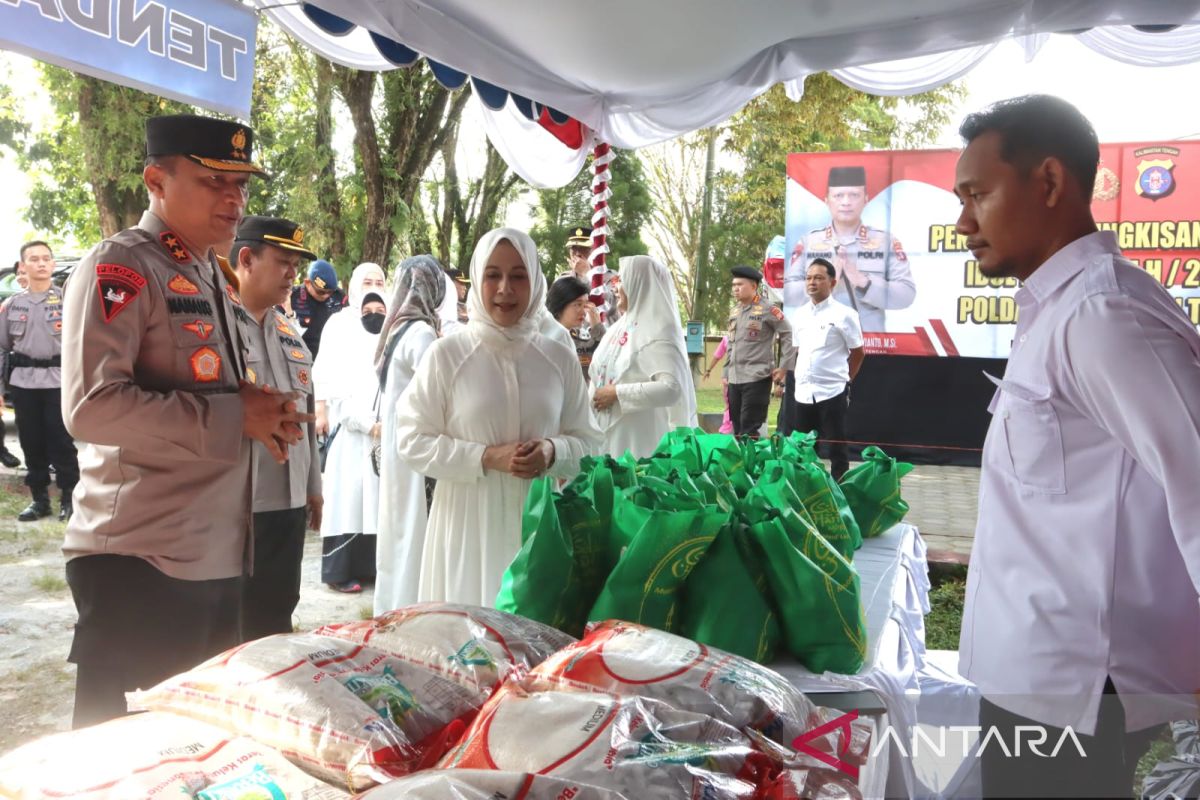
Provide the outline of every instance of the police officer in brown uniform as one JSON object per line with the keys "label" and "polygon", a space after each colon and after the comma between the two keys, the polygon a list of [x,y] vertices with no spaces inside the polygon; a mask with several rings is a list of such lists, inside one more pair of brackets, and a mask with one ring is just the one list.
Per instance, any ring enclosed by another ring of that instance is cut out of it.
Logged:
{"label": "police officer in brown uniform", "polygon": [[[301,571],[306,527],[320,530],[323,497],[314,425],[306,426],[306,442],[293,449],[286,464],[278,464],[257,441],[252,447],[254,556],[252,574],[245,580],[242,610],[242,636],[247,640],[293,631],[292,616],[300,597]],[[315,259],[317,255],[304,246],[304,230],[291,220],[249,215],[241,222],[229,259],[236,269],[242,305],[234,310],[242,324],[248,348],[246,374],[247,382],[293,392],[300,399],[299,405],[310,413],[315,410],[311,373],[313,358],[298,328],[276,306],[285,300],[303,260]]]}
{"label": "police officer in brown uniform", "polygon": [[[782,382],[786,370],[794,369],[796,354],[789,325],[778,308],[765,301],[759,293],[763,273],[753,267],[739,266],[731,269],[733,294],[737,304],[729,319],[727,359],[724,374],[728,384],[730,417],[735,435],[757,436],[766,418],[769,405],[772,382]],[[782,344],[782,357],[776,362],[776,339]]]}
{"label": "police officer in brown uniform", "polygon": [[[834,263],[837,283],[833,298],[858,312],[862,331],[881,332],[886,331],[885,310],[909,308],[915,297],[915,284],[907,256],[900,242],[888,232],[862,224],[862,214],[868,200],[865,169],[860,166],[841,166],[830,168],[826,201],[831,213],[831,221],[828,226],[810,231],[794,249],[792,259],[798,281],[803,282],[807,267],[817,257]],[[808,302],[807,294],[802,292],[798,303]]]}
{"label": "police officer in brown uniform", "polygon": [[229,247],[242,216],[251,175],[262,173],[251,161],[252,131],[239,123],[184,115],[147,119],[145,180],[151,205],[137,225],[103,241],[82,260],[68,283],[64,302],[62,411],[67,428],[82,445],[80,484],[64,545],[67,578],[79,615],[69,659],[78,665],[74,717],[76,728],[125,714],[124,692],[158,682],[238,643],[242,577],[251,552],[251,443],[257,439],[280,462],[312,416],[297,412],[293,397],[246,383],[246,349],[234,315],[239,298],[216,262],[212,249]]}
{"label": "police officer in brown uniform", "polygon": [[63,321],[63,292],[50,281],[54,266],[53,253],[45,242],[33,241],[20,248],[28,280],[27,289],[7,299],[0,307],[0,350],[8,351],[11,370],[8,385],[17,419],[19,439],[28,470],[25,481],[31,492],[32,502],[17,516],[20,521],[32,521],[52,514],[48,489],[50,482],[49,467],[53,465],[60,494],[60,520],[66,520],[71,516],[73,490],[80,476],[75,446],[63,423],[61,407],[61,353]]}

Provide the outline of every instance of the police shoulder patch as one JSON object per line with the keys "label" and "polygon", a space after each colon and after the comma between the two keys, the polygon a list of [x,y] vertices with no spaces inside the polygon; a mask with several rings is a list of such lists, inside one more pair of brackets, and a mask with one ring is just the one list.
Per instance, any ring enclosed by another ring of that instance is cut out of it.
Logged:
{"label": "police shoulder patch", "polygon": [[775,306],[771,306],[771,312],[772,316],[779,320],[783,320],[784,316],[782,310]]}
{"label": "police shoulder patch", "polygon": [[900,261],[906,261],[907,257],[903,249],[901,242],[897,239],[893,237],[892,244],[893,255]]}
{"label": "police shoulder patch", "polygon": [[97,287],[100,296],[103,321],[109,323],[136,299],[147,283],[146,278],[136,271],[124,265],[102,263],[96,265]]}

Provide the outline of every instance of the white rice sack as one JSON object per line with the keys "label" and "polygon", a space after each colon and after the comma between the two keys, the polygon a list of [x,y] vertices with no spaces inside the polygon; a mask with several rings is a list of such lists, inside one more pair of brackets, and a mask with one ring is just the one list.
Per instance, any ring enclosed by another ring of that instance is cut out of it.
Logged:
{"label": "white rice sack", "polygon": [[528,671],[556,651],[576,641],[570,636],[542,623],[485,607],[444,603],[421,603],[391,611],[367,621],[345,623],[321,627],[316,633],[348,639],[400,656],[412,662],[455,673],[461,679],[466,679],[494,691],[511,673]]}
{"label": "white rice sack", "polygon": [[173,677],[148,690],[127,694],[130,710],[166,710],[206,721],[276,748],[300,766],[335,784],[357,790],[433,765],[457,739],[489,694],[457,682],[453,677],[345,639],[309,634],[283,634],[256,640],[230,650],[185,673]]}
{"label": "white rice sack", "polygon": [[275,751],[246,737],[233,735],[217,727],[178,715],[152,712],[125,717],[80,730],[44,737],[0,757],[0,797],[19,799],[127,800],[134,798],[177,800],[223,800],[284,797],[311,800],[339,800],[349,795],[300,770]]}
{"label": "white rice sack", "polygon": [[713,800],[741,800],[754,797],[757,786],[765,784],[778,768],[775,762],[751,747],[750,739],[735,729],[708,716],[679,710],[651,699],[587,692],[526,692],[517,684],[507,682],[485,706],[459,744],[438,766],[445,769],[488,769],[551,775],[611,789],[641,800],[672,800],[692,797]]}
{"label": "white rice sack", "polygon": [[739,729],[750,726],[787,747],[796,737],[813,728],[819,717],[812,702],[778,673],[754,661],[679,636],[637,624],[612,620],[595,624],[583,639],[560,650],[533,670],[523,683],[530,690],[563,689],[603,691],[621,695],[637,695],[663,701],[677,708],[711,716]]}
{"label": "white rice sack", "polygon": [[357,800],[627,800],[625,796],[617,792],[558,777],[501,771],[475,770],[430,770],[393,781],[375,788],[360,796]]}

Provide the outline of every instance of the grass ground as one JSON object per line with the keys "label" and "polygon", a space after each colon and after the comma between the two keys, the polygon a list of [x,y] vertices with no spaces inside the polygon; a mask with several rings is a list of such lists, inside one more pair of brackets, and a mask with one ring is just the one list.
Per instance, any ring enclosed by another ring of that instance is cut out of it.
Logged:
{"label": "grass ground", "polygon": [[[723,414],[725,407],[722,389],[698,389],[696,392],[698,413],[710,413]],[[770,430],[774,430],[780,404],[780,398],[772,397],[768,412],[768,423]]]}

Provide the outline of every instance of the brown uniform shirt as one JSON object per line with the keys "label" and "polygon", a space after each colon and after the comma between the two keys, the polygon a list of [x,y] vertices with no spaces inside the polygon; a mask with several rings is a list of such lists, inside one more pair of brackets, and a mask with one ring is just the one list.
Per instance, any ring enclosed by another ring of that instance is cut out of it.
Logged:
{"label": "brown uniform shirt", "polygon": [[751,383],[770,376],[776,365],[775,343],[777,338],[782,346],[782,354],[778,365],[786,370],[794,369],[796,357],[790,326],[779,309],[760,299],[756,298],[755,302],[748,305],[739,303],[729,317],[727,360],[724,375],[730,384]]}
{"label": "brown uniform shirt", "polygon": [[[261,325],[248,313],[239,308],[236,313],[243,326],[248,349],[246,379],[258,385],[266,384],[282,392],[293,392],[298,395],[297,408],[313,413],[315,407],[311,374],[313,358],[299,331],[282,312],[272,309],[267,311]],[[260,442],[253,442],[254,499],[252,508],[256,513],[301,508],[307,505],[307,496],[321,496],[321,474],[314,423],[305,426],[305,440],[290,449],[288,461],[281,465],[272,458]]]}
{"label": "brown uniform shirt", "polygon": [[157,217],[147,211],[137,225],[103,241],[82,260],[67,284],[62,349],[62,406],[65,425],[80,446],[80,481],[64,544],[66,559],[96,554],[120,554],[141,557],[169,576],[193,581],[241,576],[251,553],[250,441],[243,436],[238,380],[245,376],[245,351],[234,314],[240,298],[213,261],[188,251]]}
{"label": "brown uniform shirt", "polygon": [[[34,293],[23,291],[7,299],[0,307],[0,349],[35,359],[48,360],[60,355],[63,323],[63,292],[57,287],[51,286],[47,291]],[[58,366],[18,366],[13,369],[9,385],[29,389],[53,389],[61,386],[61,372]]]}

